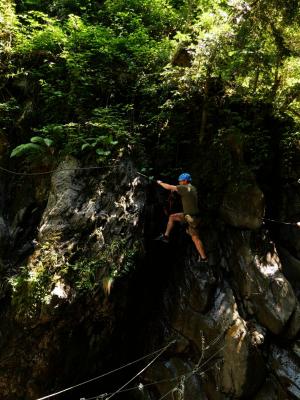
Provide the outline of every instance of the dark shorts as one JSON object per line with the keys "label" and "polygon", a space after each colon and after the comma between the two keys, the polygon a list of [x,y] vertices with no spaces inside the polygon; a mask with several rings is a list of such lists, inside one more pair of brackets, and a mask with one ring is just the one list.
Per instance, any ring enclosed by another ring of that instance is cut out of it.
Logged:
{"label": "dark shorts", "polygon": [[192,236],[199,235],[198,231],[198,227],[200,223],[200,216],[194,216],[187,214],[185,214],[184,217],[185,220],[188,224],[187,233]]}

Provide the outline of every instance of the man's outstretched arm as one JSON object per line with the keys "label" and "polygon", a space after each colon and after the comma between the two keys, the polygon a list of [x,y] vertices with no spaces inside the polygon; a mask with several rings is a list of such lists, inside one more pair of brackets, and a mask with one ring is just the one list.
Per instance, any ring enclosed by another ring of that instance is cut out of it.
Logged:
{"label": "man's outstretched arm", "polygon": [[177,186],[168,184],[166,183],[161,182],[163,181],[157,180],[157,183],[164,188],[164,189],[173,191],[177,191]]}

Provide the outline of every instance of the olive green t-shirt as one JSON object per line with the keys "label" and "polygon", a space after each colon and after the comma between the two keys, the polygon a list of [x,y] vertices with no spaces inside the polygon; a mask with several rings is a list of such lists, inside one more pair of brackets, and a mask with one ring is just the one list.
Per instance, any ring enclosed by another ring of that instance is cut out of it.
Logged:
{"label": "olive green t-shirt", "polygon": [[194,215],[199,214],[197,189],[192,185],[190,184],[186,184],[188,185],[177,185],[177,190],[180,196],[182,201],[183,209],[184,214]]}

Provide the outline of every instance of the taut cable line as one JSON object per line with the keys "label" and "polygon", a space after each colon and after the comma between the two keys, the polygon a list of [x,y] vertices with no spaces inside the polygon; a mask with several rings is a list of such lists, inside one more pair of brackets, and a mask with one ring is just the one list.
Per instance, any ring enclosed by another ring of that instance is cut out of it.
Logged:
{"label": "taut cable line", "polygon": [[285,225],[295,226],[300,227],[300,222],[288,222],[280,221],[272,219],[267,218],[263,218],[264,221],[280,224]]}
{"label": "taut cable line", "polygon": [[141,361],[145,359],[154,355],[158,355],[155,359],[161,355],[170,345],[174,343],[174,341],[173,341],[168,344],[168,345],[153,352],[133,361],[115,369],[93,378],[75,385],[71,387],[67,388],[55,393],[36,399],[37,400],[45,400],[61,394],[74,389],[82,386],[100,379],[104,377],[119,371],[125,368]]}
{"label": "taut cable line", "polygon": [[117,394],[122,390],[135,379],[139,376],[155,362],[170,346],[176,342],[174,339],[173,341],[167,344],[151,361],[143,368],[133,377],[127,382],[118,389],[112,394],[108,397],[107,396],[106,400],[109,400]]}
{"label": "taut cable line", "polygon": [[56,172],[70,171],[77,170],[99,170],[111,168],[111,165],[107,165],[105,166],[98,166],[84,167],[64,168],[57,168],[52,170],[41,172],[35,172],[31,173],[27,172],[21,172],[13,171],[3,167],[0,167],[0,171],[2,171],[13,175],[22,176],[32,176],[47,175],[52,174]]}
{"label": "taut cable line", "polygon": [[[117,164],[109,164],[111,165],[101,166],[80,167],[66,168],[57,168],[52,170],[41,172],[19,172],[8,169],[0,166],[0,173],[2,170],[2,172],[13,175],[18,176],[23,176],[27,177],[36,176],[49,175],[53,174],[57,172],[72,171],[77,171],[98,170],[103,170],[108,169],[112,170],[117,168]],[[138,171],[135,171],[135,173],[143,177],[148,180],[152,179],[148,176]]]}
{"label": "taut cable line", "polygon": [[[113,396],[118,393],[118,394],[135,390],[143,390],[143,389],[160,383],[171,382],[178,380],[182,378],[188,379],[192,376],[196,374],[202,374],[214,367],[211,366],[202,371],[203,366],[207,364],[219,353],[225,349],[225,345],[216,351],[207,359],[202,363],[202,355],[198,362],[193,370],[187,373],[181,374],[175,377],[167,379],[163,379],[159,380],[149,383],[145,384],[141,384],[141,383],[137,386],[132,387],[124,389],[125,385],[126,386],[143,372],[140,372],[132,378],[124,385],[122,389],[121,388],[116,392],[106,393],[102,393],[92,397],[86,398],[84,397],[79,400],[101,400],[99,399],[109,400]],[[209,345],[206,349],[207,349],[215,345],[222,338],[223,334],[221,334],[214,339]],[[176,385],[168,394],[172,392],[178,385],[177,383]],[[168,346],[172,344],[172,342],[168,345]],[[146,368],[148,368],[149,364],[148,365]]]}

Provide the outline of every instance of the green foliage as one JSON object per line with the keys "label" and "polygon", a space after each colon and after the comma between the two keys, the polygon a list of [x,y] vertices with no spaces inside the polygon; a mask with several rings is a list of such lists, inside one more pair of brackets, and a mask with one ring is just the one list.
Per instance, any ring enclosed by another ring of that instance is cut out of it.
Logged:
{"label": "green foliage", "polygon": [[17,146],[11,153],[11,157],[18,157],[29,154],[30,155],[33,153],[40,153],[42,156],[46,149],[46,151],[53,145],[53,141],[51,139],[39,137],[40,136],[35,136],[30,139],[31,143],[28,143]]}
{"label": "green foliage", "polygon": [[24,157],[30,162],[49,161],[55,157],[58,159],[67,154],[78,156],[94,155],[99,162],[105,161],[109,157],[115,157],[121,152],[125,150],[130,144],[134,144],[137,139],[134,134],[129,133],[128,122],[121,109],[115,108],[98,108],[93,110],[92,114],[92,118],[84,123],[50,124],[35,130],[43,136],[35,136],[31,138],[29,143],[22,144],[13,149],[10,157]]}
{"label": "green foliage", "polygon": [[152,35],[159,38],[163,35],[172,32],[179,23],[180,20],[178,15],[168,0],[146,0],[142,1],[138,0],[105,0],[105,13],[113,27],[119,34],[123,36],[131,32],[134,32],[138,27],[143,26]]}
{"label": "green foliage", "polygon": [[23,157],[29,162],[33,164],[46,165],[51,164],[53,156],[54,151],[53,144],[53,140],[46,137],[44,138],[39,136],[35,136],[31,138],[29,143],[22,144],[13,149],[10,156],[11,158],[16,157]]}
{"label": "green foliage", "polygon": [[102,275],[103,275],[103,269],[105,266],[102,259],[87,260],[86,259],[77,261],[75,264],[68,264],[65,270],[61,271],[63,278],[70,282],[77,292],[81,294],[85,292],[92,292],[95,288],[99,287],[99,283]]}
{"label": "green foliage", "polygon": [[[210,0],[108,0],[100,2],[88,0],[19,0],[16,15],[11,4],[8,11],[0,7],[4,19],[5,35],[4,57],[1,63],[3,82],[0,127],[6,135],[10,132],[14,157],[21,154],[31,163],[45,152],[58,158],[68,154],[104,162],[138,146],[139,153],[148,155],[154,170],[173,172],[191,161],[191,151],[201,152],[201,146],[205,146],[204,158],[217,156],[224,171],[224,179],[236,179],[235,175],[246,176],[244,170],[237,172],[242,164],[258,176],[263,170],[270,169],[277,148],[286,149],[290,146],[296,154],[300,112],[299,9],[296,1],[257,0],[251,3],[240,0],[220,1]],[[34,135],[54,141],[52,146],[30,141]],[[282,164],[289,163],[286,150],[282,150]],[[286,128],[275,121],[286,121]],[[199,169],[203,177],[207,172]],[[32,105],[29,113],[26,107]]]}
{"label": "green foliage", "polygon": [[[170,42],[165,36],[156,40],[137,13],[133,29],[126,30],[121,34],[117,25],[106,26],[111,12],[108,5],[103,12],[103,23],[94,24],[77,15],[70,15],[63,21],[39,11],[29,11],[19,16],[19,28],[15,35],[13,57],[15,67],[11,64],[10,76],[33,97],[34,105],[30,115],[24,110],[18,129],[30,119],[31,129],[26,129],[28,136],[22,139],[23,145],[17,139],[17,148],[12,155],[30,155],[37,156],[42,153],[40,148],[24,142],[29,140],[33,132],[46,138],[52,139],[58,151],[56,155],[90,153],[94,152],[100,161],[111,155],[120,154],[123,150],[136,141],[136,130],[132,122],[132,103],[140,90],[144,90],[145,84],[139,77],[160,68],[167,60],[170,50]],[[153,7],[148,3],[153,12],[153,18],[157,16]],[[21,113],[25,104],[19,104]]]}
{"label": "green foliage", "polygon": [[19,12],[27,12],[30,10],[36,10],[43,11],[56,16],[61,19],[67,18],[69,14],[73,13],[86,15],[87,17],[97,15],[102,1],[88,0],[19,0],[17,3],[17,8]]}
{"label": "green foliage", "polygon": [[[6,37],[5,33],[9,33],[8,34],[13,32],[14,25],[16,22],[16,16],[14,10],[14,5],[13,1],[9,0],[5,1],[7,2],[1,2],[0,5],[0,21],[1,35],[3,40],[3,36]],[[8,29],[10,31],[3,32],[3,31]]]}
{"label": "green foliage", "polygon": [[66,281],[71,283],[72,287],[76,288],[79,293],[87,292],[91,292],[100,286],[99,285],[107,279],[111,280],[111,282],[118,278],[133,272],[136,266],[137,259],[140,249],[138,243],[134,243],[133,246],[128,247],[128,242],[123,239],[116,239],[104,246],[99,257],[91,260],[81,259],[77,260],[74,264],[70,263],[68,265],[63,272],[62,275]]}
{"label": "green foliage", "polygon": [[15,308],[16,312],[16,319],[25,320],[29,321],[35,318],[40,314],[42,305],[48,303],[51,297],[51,292],[53,284],[51,273],[47,268],[40,267],[33,272],[24,266],[19,273],[8,280],[12,288],[12,304]]}
{"label": "green foliage", "polygon": [[140,252],[140,246],[138,242],[129,245],[127,240],[121,239],[116,239],[105,245],[99,255],[90,259],[84,258],[78,258],[74,263],[69,260],[75,254],[72,252],[66,252],[60,248],[55,237],[51,241],[46,242],[39,246],[34,255],[29,261],[26,267],[22,267],[18,273],[8,280],[12,289],[12,303],[15,308],[16,315],[16,319],[20,319],[23,323],[27,321],[29,322],[50,312],[55,312],[51,307],[55,294],[55,288],[64,288],[64,296],[80,296],[84,294],[90,293],[102,286],[102,280],[108,277],[114,280],[132,272],[136,265],[137,258]]}
{"label": "green foliage", "polygon": [[34,11],[30,11],[29,13],[19,17],[20,30],[15,37],[15,45],[14,50],[17,54],[24,55],[28,53],[34,53],[42,50],[55,53],[59,52],[67,39],[65,34],[55,19],[48,17],[45,13]]}
{"label": "green foliage", "polygon": [[14,125],[15,120],[17,117],[19,113],[20,109],[20,107],[16,99],[12,98],[6,102],[2,103],[0,103],[0,112],[1,116],[0,121],[0,126],[3,131],[9,131]]}

